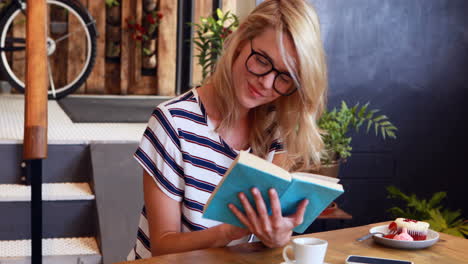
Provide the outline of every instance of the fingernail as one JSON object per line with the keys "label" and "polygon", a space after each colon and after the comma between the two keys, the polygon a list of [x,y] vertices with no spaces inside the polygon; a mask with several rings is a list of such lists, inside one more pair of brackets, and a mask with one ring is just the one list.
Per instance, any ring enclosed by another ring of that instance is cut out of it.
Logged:
{"label": "fingernail", "polygon": [[258,189],[254,187],[254,188],[251,189],[251,192],[254,194],[258,194],[259,192],[259,190]]}
{"label": "fingernail", "polygon": [[273,188],[270,188],[269,191],[270,194],[275,194],[276,192],[277,191]]}

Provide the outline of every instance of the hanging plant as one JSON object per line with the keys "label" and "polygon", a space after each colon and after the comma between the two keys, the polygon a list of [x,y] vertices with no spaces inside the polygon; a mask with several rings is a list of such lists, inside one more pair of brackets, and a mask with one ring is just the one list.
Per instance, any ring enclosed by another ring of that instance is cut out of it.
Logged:
{"label": "hanging plant", "polygon": [[[145,17],[146,23],[140,24],[142,23],[137,23],[135,19],[130,17],[126,19],[127,26],[129,30],[132,34],[132,38],[141,44],[142,40],[143,41],[151,40],[156,38],[157,29],[163,16],[162,12],[153,11],[148,13]],[[147,56],[151,56],[155,54],[156,50],[148,49],[149,48],[142,47],[143,54]]]}

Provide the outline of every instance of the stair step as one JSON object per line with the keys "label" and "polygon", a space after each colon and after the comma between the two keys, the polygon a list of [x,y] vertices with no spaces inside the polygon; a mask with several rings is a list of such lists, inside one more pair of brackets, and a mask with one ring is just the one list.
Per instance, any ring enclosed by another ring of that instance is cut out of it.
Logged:
{"label": "stair step", "polygon": [[[95,198],[88,183],[46,183],[42,185],[42,199],[45,201],[53,201],[76,200],[94,200]],[[13,201],[17,202],[22,201],[31,201],[31,187],[26,185],[18,184],[0,184],[0,202],[9,202]]]}
{"label": "stair step", "polygon": [[[99,255],[100,253],[96,239],[93,237],[78,237],[76,238],[50,238],[42,240],[42,247],[43,256],[55,256],[78,255]],[[8,241],[0,241],[0,260],[4,258],[27,257],[31,257],[31,240],[10,240]]]}

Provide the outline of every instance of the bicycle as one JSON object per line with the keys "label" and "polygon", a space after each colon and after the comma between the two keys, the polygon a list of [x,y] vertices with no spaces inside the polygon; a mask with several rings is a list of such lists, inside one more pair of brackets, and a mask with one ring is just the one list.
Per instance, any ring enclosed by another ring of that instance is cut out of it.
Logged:
{"label": "bicycle", "polygon": [[[97,49],[96,44],[98,33],[96,28],[95,21],[86,8],[78,0],[47,0],[47,49],[49,82],[48,99],[60,99],[77,90],[86,80],[89,76],[95,63]],[[25,45],[26,19],[26,11],[27,6],[25,0],[12,0],[0,19],[0,69],[7,80],[14,88],[23,93],[25,89],[25,69],[26,49]],[[69,43],[78,43],[74,50],[70,50]]]}

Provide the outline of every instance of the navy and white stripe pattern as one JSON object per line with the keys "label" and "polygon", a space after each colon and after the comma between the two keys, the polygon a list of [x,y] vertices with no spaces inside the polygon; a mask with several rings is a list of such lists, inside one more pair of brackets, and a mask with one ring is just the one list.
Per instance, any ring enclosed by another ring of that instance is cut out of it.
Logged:
{"label": "navy and white stripe pattern", "polygon": [[[188,92],[167,102],[162,103],[154,110],[140,144],[134,156],[140,164],[154,179],[157,185],[166,195],[182,204],[181,228],[182,232],[187,232],[206,229],[220,224],[220,222],[202,218],[203,208],[210,195],[222,178],[224,174],[239,153],[230,147],[220,137],[209,120],[199,99],[195,88]],[[150,239],[145,208],[143,208],[140,219],[136,243],[134,248],[128,256],[128,260],[138,259],[151,257],[150,246]],[[272,160],[275,153],[283,150],[280,141],[274,141],[271,145],[267,160]],[[233,243],[247,242],[247,237]]]}

